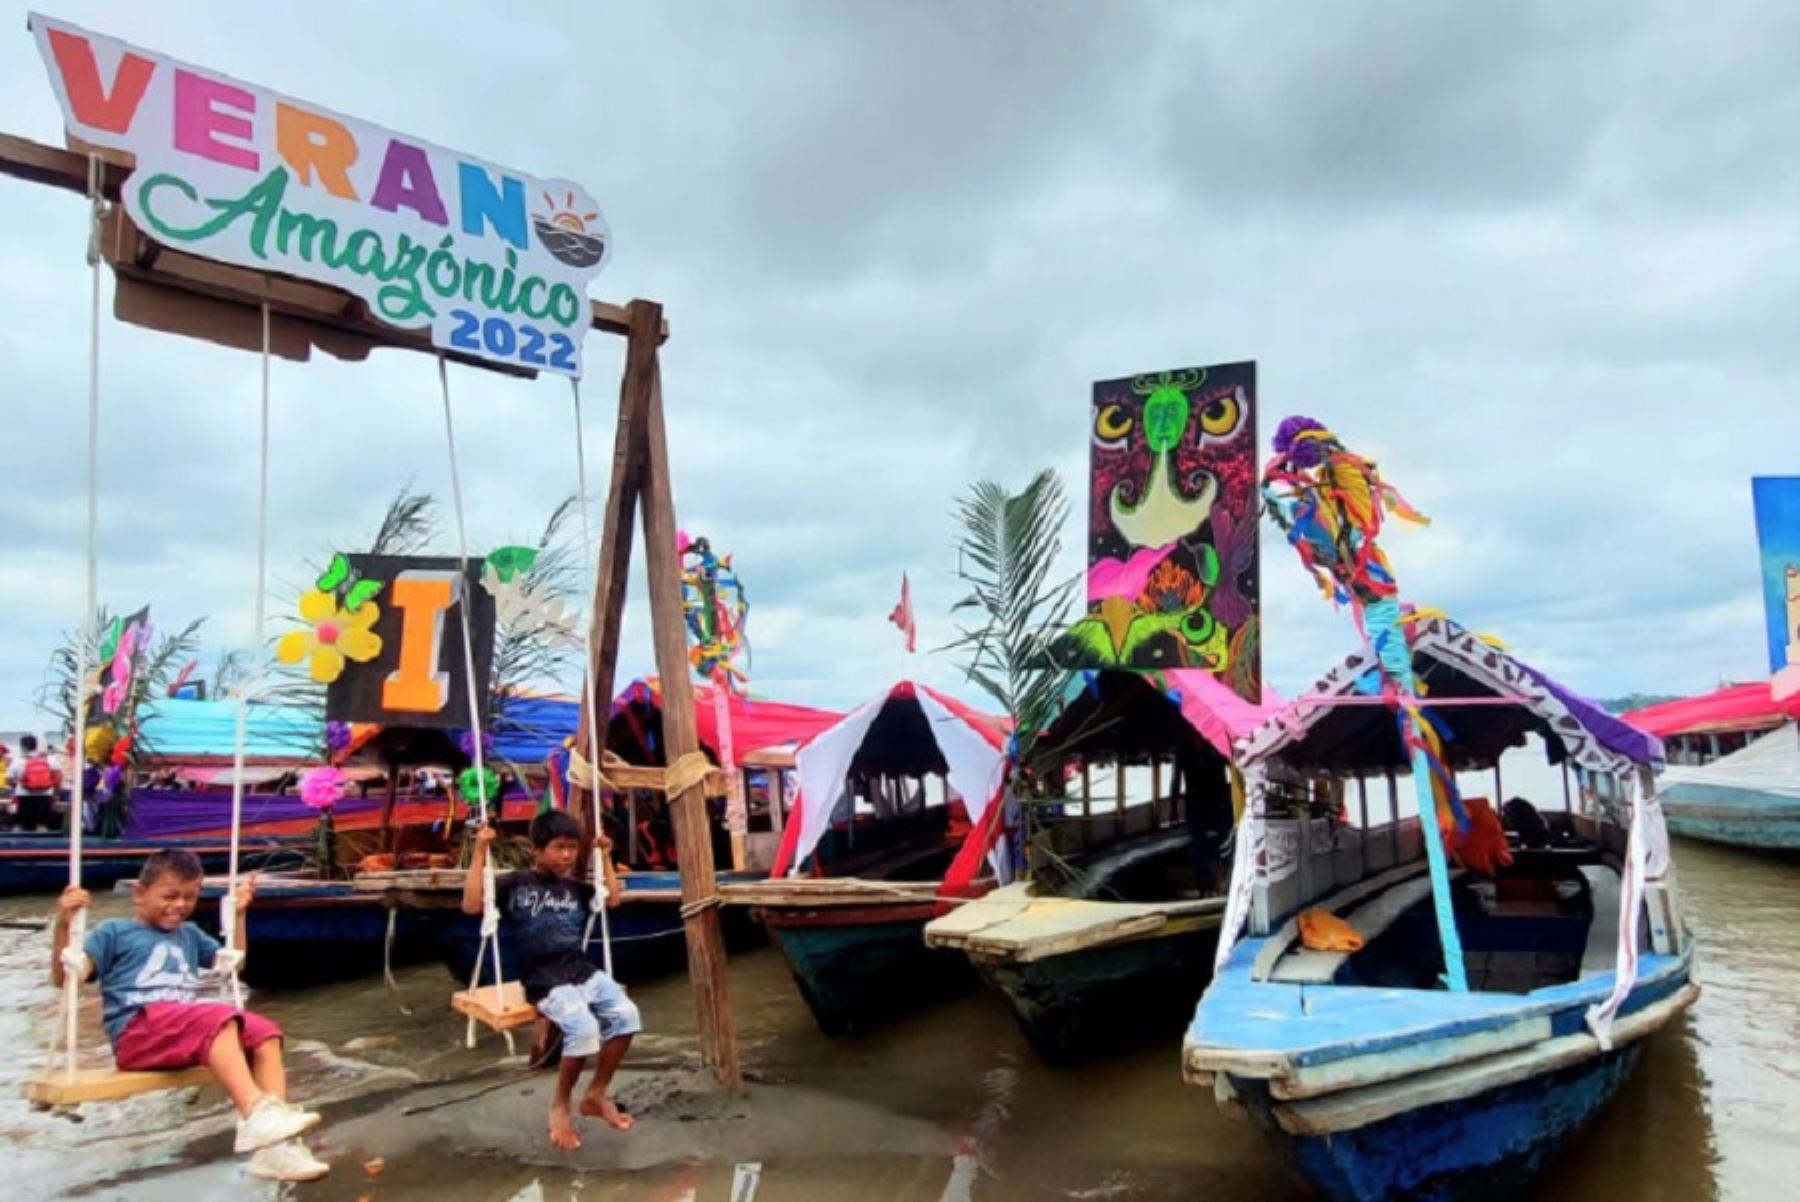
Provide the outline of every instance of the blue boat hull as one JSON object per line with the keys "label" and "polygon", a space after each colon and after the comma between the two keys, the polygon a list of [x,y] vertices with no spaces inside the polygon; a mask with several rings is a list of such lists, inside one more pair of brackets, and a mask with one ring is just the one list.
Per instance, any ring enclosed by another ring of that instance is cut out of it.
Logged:
{"label": "blue boat hull", "polygon": [[[609,930],[613,945],[615,977],[624,981],[639,980],[683,968],[687,956],[684,927],[678,902],[627,902],[608,911]],[[434,911],[433,936],[435,953],[455,979],[466,984],[471,979],[481,945],[479,917],[448,910]],[[502,974],[508,979],[517,979],[521,957],[519,946],[504,922],[499,937]],[[722,917],[728,946],[743,946],[756,937],[742,916],[727,906]],[[597,923],[586,956],[597,967],[604,967],[604,952]],[[491,949],[482,964],[480,983],[489,985],[495,981]]]}
{"label": "blue boat hull", "polygon": [[[264,890],[245,914],[246,937],[250,952],[245,962],[244,977],[252,985],[290,986],[345,979],[380,971],[385,959],[397,966],[429,960],[435,949],[433,911],[400,909],[394,912],[394,940],[390,954],[387,944],[390,911],[381,896],[358,892],[343,884],[325,884]],[[218,886],[209,886],[194,920],[211,934],[219,935]]]}
{"label": "blue boat hull", "polygon": [[1450,1103],[1425,1107],[1356,1129],[1327,1136],[1297,1137],[1284,1132],[1272,1117],[1266,1083],[1234,1081],[1258,1123],[1274,1138],[1292,1169],[1319,1195],[1334,1202],[1490,1202],[1522,1196],[1559,1150],[1615,1095],[1634,1067],[1643,1044],[1635,1043],[1586,1062]]}

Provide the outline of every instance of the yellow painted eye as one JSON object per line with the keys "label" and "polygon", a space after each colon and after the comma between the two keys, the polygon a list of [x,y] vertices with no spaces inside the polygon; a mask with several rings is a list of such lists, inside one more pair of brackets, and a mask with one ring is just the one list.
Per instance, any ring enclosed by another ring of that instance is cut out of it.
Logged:
{"label": "yellow painted eye", "polygon": [[1124,441],[1132,432],[1134,420],[1130,412],[1121,405],[1115,403],[1104,405],[1096,414],[1094,428],[1096,438],[1101,442],[1107,444],[1114,444]]}
{"label": "yellow painted eye", "polygon": [[1235,395],[1231,394],[1216,398],[1205,405],[1200,414],[1200,425],[1204,434],[1213,437],[1222,437],[1234,433],[1241,421],[1242,409]]}

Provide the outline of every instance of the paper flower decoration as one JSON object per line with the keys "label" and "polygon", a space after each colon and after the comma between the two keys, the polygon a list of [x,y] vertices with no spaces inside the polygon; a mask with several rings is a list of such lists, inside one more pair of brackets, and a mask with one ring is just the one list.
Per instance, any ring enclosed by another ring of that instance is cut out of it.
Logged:
{"label": "paper flower decoration", "polygon": [[328,751],[335,754],[344,750],[351,744],[352,732],[350,723],[332,720],[325,724],[325,744]]}
{"label": "paper flower decoration", "polygon": [[497,773],[491,769],[482,769],[479,775],[475,767],[469,767],[457,775],[456,783],[459,796],[472,810],[480,806],[485,782],[485,794],[489,808],[497,808],[500,800],[500,781]]}
{"label": "paper flower decoration", "polygon": [[348,660],[361,663],[373,660],[381,651],[382,641],[371,629],[380,616],[379,606],[369,600],[349,610],[340,607],[333,594],[315,589],[307,592],[300,599],[299,612],[311,628],[293,631],[281,637],[276,650],[277,659],[284,663],[296,664],[310,657],[311,680],[329,685],[340,677]]}
{"label": "paper flower decoration", "polygon": [[[475,753],[475,744],[472,730],[465,729],[460,734],[458,745],[463,755],[472,759]],[[492,733],[484,731],[481,737],[481,746],[484,759],[494,755],[494,739]]]}
{"label": "paper flower decoration", "polygon": [[567,609],[560,598],[543,595],[539,590],[529,587],[524,572],[516,567],[504,568],[497,565],[493,556],[483,566],[481,582],[483,587],[495,600],[497,620],[501,627],[511,632],[529,634],[546,641],[578,649],[584,645],[577,615]]}
{"label": "paper flower decoration", "polygon": [[316,810],[328,810],[340,802],[348,789],[348,780],[340,770],[330,766],[322,766],[311,770],[301,779],[300,794],[303,803]]}

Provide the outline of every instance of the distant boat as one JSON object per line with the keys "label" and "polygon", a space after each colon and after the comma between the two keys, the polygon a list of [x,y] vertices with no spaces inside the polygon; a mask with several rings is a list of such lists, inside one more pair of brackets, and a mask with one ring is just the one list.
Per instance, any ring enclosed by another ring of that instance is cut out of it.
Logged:
{"label": "distant boat", "polygon": [[[1645,1040],[1695,1001],[1691,941],[1677,908],[1659,810],[1646,801],[1659,743],[1447,620],[1433,616],[1410,624],[1411,652],[1459,769],[1484,767],[1529,731],[1543,736],[1552,756],[1627,782],[1620,805],[1596,798],[1592,813],[1539,813],[1514,805],[1513,861],[1489,881],[1458,873],[1445,899],[1433,898],[1417,819],[1372,830],[1340,847],[1328,819],[1277,816],[1277,782],[1404,772],[1410,762],[1392,713],[1379,702],[1378,658],[1366,647],[1339,664],[1305,697],[1245,741],[1248,811],[1239,832],[1232,902],[1216,978],[1199,1005],[1182,1050],[1184,1076],[1247,1112],[1311,1189],[1334,1202],[1404,1199],[1436,1202],[1521,1196],[1559,1148],[1612,1097],[1630,1073]],[[1435,907],[1447,903],[1467,961],[1468,991],[1449,990]],[[1357,950],[1331,950],[1350,942],[1302,935],[1302,915],[1311,931],[1340,919],[1362,940]]]}
{"label": "distant boat", "polygon": [[1629,722],[1664,739],[1670,764],[1658,775],[1657,792],[1670,831],[1676,835],[1764,851],[1800,851],[1800,723],[1800,697],[1776,703],[1766,682],[1729,686],[1710,694],[1649,707],[1626,715]]}

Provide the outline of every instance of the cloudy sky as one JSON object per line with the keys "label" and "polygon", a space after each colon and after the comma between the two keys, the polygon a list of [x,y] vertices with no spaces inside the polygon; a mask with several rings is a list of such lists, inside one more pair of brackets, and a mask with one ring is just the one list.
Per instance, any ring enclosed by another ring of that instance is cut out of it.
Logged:
{"label": "cloudy sky", "polygon": [[[1018,484],[1047,464],[1084,492],[1090,382],[1140,371],[1249,358],[1259,361],[1265,438],[1281,415],[1314,414],[1373,456],[1435,524],[1389,544],[1407,595],[1451,611],[1590,693],[1693,690],[1766,672],[1749,476],[1800,471],[1800,10],[1788,5],[1348,3],[1295,9],[1264,4],[759,2],[505,5],[503,22],[437,4],[182,5],[179,9],[59,0],[55,16],[526,171],[581,180],[606,209],[617,253],[593,294],[667,305],[666,399],[681,524],[732,552],[752,593],[756,687],[791,700],[848,705],[885,686],[902,664],[886,614],[910,572],[926,648],[952,636],[954,494],[981,476]],[[249,639],[257,358],[109,322],[103,327],[102,600],[118,609],[150,602],[164,628],[204,613],[213,648]],[[0,729],[35,724],[30,703],[52,643],[80,614],[86,337],[85,208],[75,197],[0,178]],[[291,609],[308,555],[365,538],[398,483],[448,490],[432,361],[386,351],[363,363],[275,363],[270,607]],[[575,481],[567,388],[452,369],[475,545],[528,538]],[[1291,692],[1355,636],[1265,530],[1266,675]],[[0,105],[5,132],[59,142],[60,115],[18,8],[0,26]],[[606,463],[620,348],[600,336],[588,343],[589,460]],[[641,589],[626,627],[623,673],[649,669]],[[950,656],[920,655],[919,676],[958,689]],[[1066,538],[1070,571],[1083,551],[1077,516]]]}

